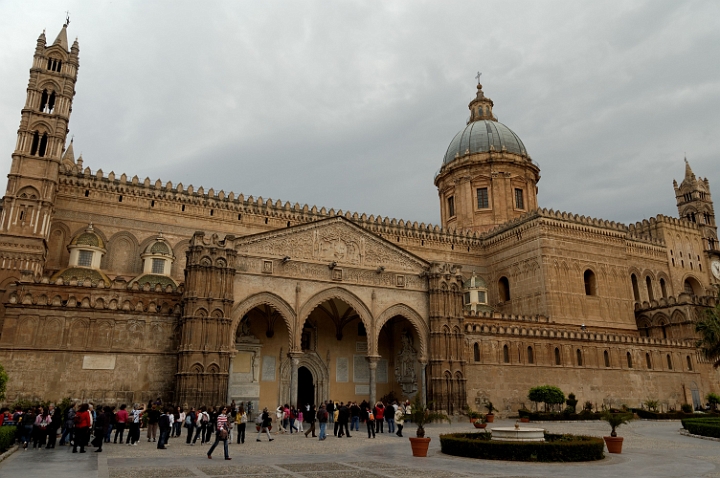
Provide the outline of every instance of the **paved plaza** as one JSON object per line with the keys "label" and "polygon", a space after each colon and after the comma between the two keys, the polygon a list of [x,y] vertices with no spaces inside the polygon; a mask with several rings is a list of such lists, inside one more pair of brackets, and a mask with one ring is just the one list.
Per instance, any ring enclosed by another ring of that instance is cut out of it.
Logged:
{"label": "paved plaza", "polygon": [[[607,455],[603,461],[573,464],[520,463],[451,457],[441,454],[438,436],[442,433],[471,431],[470,423],[464,422],[426,427],[432,440],[428,458],[412,458],[408,439],[380,433],[376,439],[368,439],[363,427],[350,438],[339,439],[331,435],[323,442],[300,435],[273,435],[276,441],[258,443],[254,433],[248,435],[244,445],[230,445],[231,461],[224,461],[221,445],[215,452],[212,460],[207,459],[208,446],[187,446],[184,439],[171,439],[168,450],[159,450],[144,437],[138,446],[106,444],[102,453],[71,454],[69,446],[53,450],[20,450],[0,464],[0,478],[164,478],[207,477],[226,478],[244,477],[257,478],[352,478],[375,477],[402,478],[445,478],[471,476],[490,477],[569,477],[587,476],[608,477],[720,477],[720,442],[682,436],[678,432],[681,426],[678,421],[666,422],[636,421],[619,429],[620,435],[625,437],[623,455]],[[605,422],[584,422],[580,423],[544,423],[539,425],[551,431],[601,436],[609,430]],[[512,426],[515,421],[501,420],[488,426]],[[405,436],[414,432],[414,426],[408,425]]]}

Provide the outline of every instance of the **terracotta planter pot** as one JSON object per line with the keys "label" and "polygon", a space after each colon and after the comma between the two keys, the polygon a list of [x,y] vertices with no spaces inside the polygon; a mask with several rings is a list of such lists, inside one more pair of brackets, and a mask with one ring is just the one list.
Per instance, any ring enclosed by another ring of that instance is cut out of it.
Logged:
{"label": "terracotta planter pot", "polygon": [[431,438],[427,437],[423,438],[409,437],[411,444],[413,456],[418,457],[426,457],[429,445]]}
{"label": "terracotta planter pot", "polygon": [[486,417],[486,421],[489,423],[493,423],[494,421],[494,415],[492,414],[487,414]]}
{"label": "terracotta planter pot", "polygon": [[521,419],[520,417],[520,422],[523,423],[529,423],[530,421],[531,420],[527,417],[522,417]]}
{"label": "terracotta planter pot", "polygon": [[604,439],[609,453],[621,454],[622,451],[623,437],[617,437],[605,436]]}
{"label": "terracotta planter pot", "polygon": [[474,424],[475,428],[482,429],[484,429],[488,426],[487,425],[486,423],[476,422]]}
{"label": "terracotta planter pot", "polygon": [[474,424],[475,422],[476,424],[477,418],[473,418],[475,417],[471,418],[470,417],[470,422]]}

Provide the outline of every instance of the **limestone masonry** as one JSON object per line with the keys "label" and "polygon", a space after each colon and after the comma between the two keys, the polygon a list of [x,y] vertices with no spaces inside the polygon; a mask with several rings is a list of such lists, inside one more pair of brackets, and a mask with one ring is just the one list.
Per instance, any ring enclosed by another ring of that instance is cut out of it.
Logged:
{"label": "limestone masonry", "polygon": [[709,181],[696,176],[686,162],[683,182],[674,185],[680,219],[660,216],[629,225],[538,208],[540,170],[517,135],[494,117],[493,104],[478,84],[467,125],[452,140],[434,181],[439,191],[441,227],[260,198],[90,170],[66,143],[79,65],[79,44],[68,45],[66,25],[50,46],[43,34],[38,38],[0,220],[0,362],[9,372],[8,403],[21,398],[59,400],[65,396],[102,403],[132,403],[155,398],[195,406],[244,401],[256,408],[327,400],[376,400],[392,392],[400,400],[420,393],[436,407],[454,414],[489,399],[504,414],[524,404],[528,388],[547,383],[575,393],[580,403],[638,406],[649,397],[669,406],[703,405],[706,393],[720,391],[718,374],[695,349],[694,323],[707,307],[715,306],[720,280],[720,255]]}

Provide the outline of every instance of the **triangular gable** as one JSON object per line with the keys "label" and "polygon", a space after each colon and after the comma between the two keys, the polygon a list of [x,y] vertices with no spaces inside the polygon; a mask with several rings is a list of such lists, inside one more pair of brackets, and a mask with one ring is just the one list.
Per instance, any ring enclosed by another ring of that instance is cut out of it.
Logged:
{"label": "triangular gable", "polygon": [[428,267],[429,263],[390,242],[371,233],[341,215],[323,220],[279,230],[247,236],[235,239],[235,248],[239,254],[261,257],[283,258],[288,257],[294,261],[299,261],[343,265],[362,268],[375,269],[382,267],[389,271],[420,273]]}

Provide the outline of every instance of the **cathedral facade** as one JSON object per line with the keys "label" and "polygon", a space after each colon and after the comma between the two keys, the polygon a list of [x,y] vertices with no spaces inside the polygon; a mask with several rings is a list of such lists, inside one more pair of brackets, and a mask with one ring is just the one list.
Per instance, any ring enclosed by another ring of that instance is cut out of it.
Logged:
{"label": "cathedral facade", "polygon": [[540,170],[518,136],[494,116],[493,103],[478,84],[467,125],[453,138],[435,180],[441,206],[441,225],[430,225],[273,200],[89,169],[66,141],[79,64],[79,43],[68,44],[66,25],[51,45],[42,34],[37,42],[0,219],[0,362],[9,373],[8,400],[72,398],[107,403],[133,403],[157,397],[192,406],[251,401],[254,408],[287,403],[317,403],[326,399],[375,401],[391,393],[400,400],[419,394],[434,407],[455,413],[490,400],[505,414],[524,404],[529,387],[549,383],[575,394],[581,402],[636,406],[651,397],[669,406],[702,405],[705,394],[719,391],[718,373],[697,353],[693,323],[716,302],[720,273],[717,232],[708,179],[697,178],[687,163],[682,183],[674,185],[680,218],[660,216],[629,225],[538,208]]}

